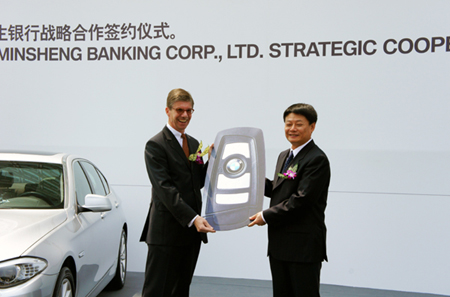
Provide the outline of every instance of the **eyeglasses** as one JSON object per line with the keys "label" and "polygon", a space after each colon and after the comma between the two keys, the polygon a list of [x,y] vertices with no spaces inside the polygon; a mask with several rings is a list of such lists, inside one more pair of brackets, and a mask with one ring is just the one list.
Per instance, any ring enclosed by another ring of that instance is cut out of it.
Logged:
{"label": "eyeglasses", "polygon": [[194,109],[186,109],[178,108],[174,110],[180,115],[184,114],[185,111],[188,115],[192,115],[190,114],[194,113]]}

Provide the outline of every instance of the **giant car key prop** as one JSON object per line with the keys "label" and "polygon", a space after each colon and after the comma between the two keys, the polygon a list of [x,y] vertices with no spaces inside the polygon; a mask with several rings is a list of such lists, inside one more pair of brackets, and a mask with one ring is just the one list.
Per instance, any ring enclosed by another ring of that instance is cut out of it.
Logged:
{"label": "giant car key prop", "polygon": [[206,198],[206,203],[205,218],[214,229],[218,231],[237,229],[248,225],[250,216],[262,210],[264,192],[265,172],[265,155],[264,142],[262,130],[255,128],[234,128],[219,132],[216,137],[209,162],[205,184],[204,195]]}

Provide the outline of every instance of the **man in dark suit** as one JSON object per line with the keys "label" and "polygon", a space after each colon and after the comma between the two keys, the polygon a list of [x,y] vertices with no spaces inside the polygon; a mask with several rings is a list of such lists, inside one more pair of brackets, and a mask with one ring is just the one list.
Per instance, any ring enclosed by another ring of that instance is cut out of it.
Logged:
{"label": "man in dark suit", "polygon": [[145,150],[145,160],[148,173],[152,186],[152,198],[149,211],[140,240],[149,244],[142,297],[187,297],[200,249],[201,241],[207,243],[206,232],[216,232],[201,215],[202,199],[200,190],[204,185],[207,166],[199,157],[191,161],[187,158],[192,154],[195,156],[199,143],[196,139],[184,133],[192,117],[194,102],[190,94],[182,89],[173,89],[167,97],[167,106],[165,110],[168,117],[168,124],[157,134],[147,142]]}
{"label": "man in dark suit", "polygon": [[315,144],[311,137],[316,125],[317,113],[311,105],[305,104],[294,104],[284,111],[285,132],[286,138],[291,144],[291,148],[280,153],[277,161],[275,177],[273,181],[266,179],[265,190],[265,196],[272,198],[269,208],[250,217],[251,222],[248,226],[268,224],[268,251],[273,283],[273,297],[288,297],[293,296],[314,297],[319,296],[320,276],[322,261],[327,260],[326,247],[326,238],[325,213],[330,176],[330,167],[328,159],[324,152]]}

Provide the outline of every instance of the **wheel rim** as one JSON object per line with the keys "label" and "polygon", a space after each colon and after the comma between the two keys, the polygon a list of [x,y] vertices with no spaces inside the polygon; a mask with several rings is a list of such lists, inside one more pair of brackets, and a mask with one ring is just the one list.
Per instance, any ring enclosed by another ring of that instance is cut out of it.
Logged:
{"label": "wheel rim", "polygon": [[61,286],[60,296],[63,297],[72,297],[72,287],[71,283],[69,279],[65,278],[62,283]]}
{"label": "wheel rim", "polygon": [[122,283],[125,281],[126,271],[127,254],[126,237],[125,233],[124,232],[122,233],[120,249],[119,258],[120,275]]}

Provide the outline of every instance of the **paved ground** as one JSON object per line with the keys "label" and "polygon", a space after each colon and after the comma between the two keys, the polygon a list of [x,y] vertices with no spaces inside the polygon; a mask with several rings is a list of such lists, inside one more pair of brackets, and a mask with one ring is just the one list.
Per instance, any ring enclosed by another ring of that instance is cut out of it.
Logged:
{"label": "paved ground", "polygon": [[[195,277],[191,286],[191,297],[198,297],[272,297],[271,281],[238,279],[207,277]],[[444,295],[425,294],[417,293],[393,291],[370,289],[349,287],[323,284],[321,287],[321,297],[444,297]],[[104,291],[97,297],[139,297],[145,274],[137,272],[128,272],[125,286],[122,290],[116,291]]]}

